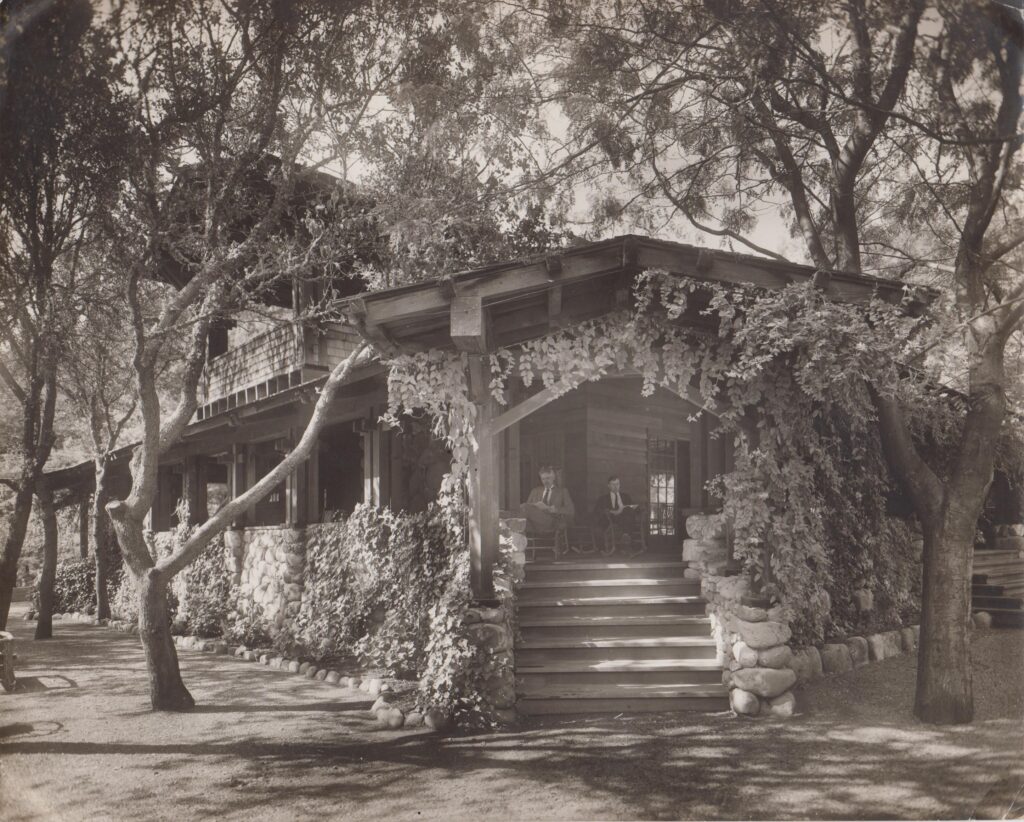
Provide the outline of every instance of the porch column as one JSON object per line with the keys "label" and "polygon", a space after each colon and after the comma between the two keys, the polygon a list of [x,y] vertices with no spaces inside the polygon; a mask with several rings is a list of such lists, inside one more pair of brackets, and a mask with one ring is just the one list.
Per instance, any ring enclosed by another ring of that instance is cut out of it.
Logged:
{"label": "porch column", "polygon": [[201,456],[186,457],[183,473],[183,483],[182,494],[187,503],[188,509],[189,525],[196,525],[205,522],[207,518],[207,498],[205,458]]}
{"label": "porch column", "polygon": [[496,415],[496,405],[489,395],[487,382],[488,365],[483,356],[470,356],[470,387],[477,411],[474,433],[477,447],[470,453],[468,482],[469,502],[469,536],[471,587],[476,601],[491,601],[496,598],[493,583],[493,569],[497,559],[499,543],[499,435],[495,433],[491,423]]}
{"label": "porch column", "polygon": [[[251,462],[248,445],[236,443],[231,446],[231,459],[228,480],[230,497],[234,499],[242,495],[247,487],[248,466]],[[247,515],[243,513],[236,518],[232,525],[233,529],[242,529],[246,527]]]}

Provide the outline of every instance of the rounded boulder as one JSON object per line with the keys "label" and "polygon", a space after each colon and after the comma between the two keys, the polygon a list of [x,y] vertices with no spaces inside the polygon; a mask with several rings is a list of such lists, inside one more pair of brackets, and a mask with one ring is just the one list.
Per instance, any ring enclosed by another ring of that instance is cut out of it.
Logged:
{"label": "rounded boulder", "polygon": [[738,688],[766,698],[779,696],[791,688],[796,682],[797,677],[792,669],[752,668],[743,668],[733,673],[733,684]]}
{"label": "rounded boulder", "polygon": [[787,624],[773,621],[757,622],[751,622],[737,618],[733,623],[734,630],[747,645],[756,650],[760,650],[779,645],[785,644],[791,637],[791,630]]}
{"label": "rounded boulder", "polygon": [[819,650],[823,672],[829,674],[845,673],[853,669],[853,665],[849,648],[845,643],[827,643]]}
{"label": "rounded boulder", "polygon": [[748,691],[738,688],[733,688],[730,692],[730,707],[735,713],[740,715],[755,716],[760,712],[761,705],[758,696]]}

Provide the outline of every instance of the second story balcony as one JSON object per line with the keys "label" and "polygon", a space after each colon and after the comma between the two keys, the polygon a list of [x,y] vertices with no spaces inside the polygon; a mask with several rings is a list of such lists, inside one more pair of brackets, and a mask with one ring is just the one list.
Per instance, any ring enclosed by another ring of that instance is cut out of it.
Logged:
{"label": "second story balcony", "polygon": [[275,394],[287,389],[325,376],[355,349],[359,341],[358,335],[346,326],[335,324],[323,329],[304,327],[301,323],[285,321],[271,327],[208,361],[201,385],[196,419],[201,420]]}

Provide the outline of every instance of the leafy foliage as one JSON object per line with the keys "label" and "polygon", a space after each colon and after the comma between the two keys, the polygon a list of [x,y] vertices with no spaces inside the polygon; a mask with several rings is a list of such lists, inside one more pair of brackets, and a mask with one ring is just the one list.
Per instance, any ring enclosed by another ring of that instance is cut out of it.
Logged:
{"label": "leafy foliage", "polygon": [[217,540],[214,545],[207,548],[185,571],[185,593],[179,613],[190,633],[199,636],[217,636],[222,633],[233,601],[231,587],[231,574],[225,563],[222,541]]}
{"label": "leafy foliage", "polygon": [[[77,612],[92,613],[95,609],[95,571],[92,563],[86,560],[72,559],[57,562],[54,586],[53,613]],[[37,610],[39,606],[38,590],[33,595],[33,605]]]}
{"label": "leafy foliage", "polygon": [[370,663],[401,673],[417,673],[425,667],[434,609],[445,600],[448,589],[462,581],[460,566],[469,563],[463,545],[450,539],[441,510],[435,505],[421,514],[406,514],[360,504],[346,520],[310,528],[302,605],[294,630],[295,638],[313,655],[322,657],[355,653]]}
{"label": "leafy foliage", "polygon": [[[84,560],[76,558],[58,561],[55,575],[53,613],[79,612],[93,614],[96,608],[95,591],[95,568],[92,559]],[[108,582],[108,596],[122,583],[116,574]],[[33,607],[38,611],[39,603],[38,590],[33,595]]]}
{"label": "leafy foliage", "polygon": [[[559,395],[618,370],[632,369],[642,376],[645,395],[659,386],[699,401],[719,416],[721,435],[736,440],[736,465],[716,483],[735,529],[737,555],[770,595],[791,607],[798,639],[817,640],[850,627],[857,617],[852,604],[853,581],[881,583],[885,592],[875,618],[893,624],[905,622],[916,606],[917,561],[907,525],[891,521],[886,508],[894,487],[881,450],[870,391],[896,394],[920,412],[919,430],[940,432],[957,422],[956,406],[928,417],[925,382],[901,371],[900,356],[921,321],[882,301],[858,307],[831,301],[808,283],[773,291],[715,286],[654,271],[639,278],[634,312],[620,312],[494,353],[491,359],[492,393],[502,403],[514,378],[528,387],[538,381]],[[453,453],[453,476],[464,475],[473,443],[471,425],[476,411],[466,393],[464,355],[431,351],[394,360],[389,383],[392,415],[422,407],[434,415],[437,434],[447,437]],[[713,331],[678,322],[683,315],[706,318]]]}
{"label": "leafy foliage", "polygon": [[139,613],[139,604],[137,587],[131,573],[123,572],[119,583],[113,590],[110,599],[111,617],[137,624]]}

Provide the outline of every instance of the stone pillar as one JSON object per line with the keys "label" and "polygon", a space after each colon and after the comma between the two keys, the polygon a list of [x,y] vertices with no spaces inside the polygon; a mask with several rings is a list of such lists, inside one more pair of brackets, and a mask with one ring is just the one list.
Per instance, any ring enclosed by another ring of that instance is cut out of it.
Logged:
{"label": "stone pillar", "polygon": [[686,530],[689,538],[684,539],[682,559],[688,566],[683,575],[689,579],[700,579],[706,576],[720,576],[729,569],[729,550],[726,538],[726,531],[723,514],[712,515],[692,515],[686,519]]}
{"label": "stone pillar", "polygon": [[517,721],[514,648],[515,622],[515,586],[524,579],[526,537],[525,532],[526,520],[519,518],[507,518],[499,521],[499,557],[493,571],[493,585],[497,600],[495,607],[478,606],[469,609],[466,618],[466,633],[477,649],[482,668],[484,708],[491,720],[498,724],[511,724]]}
{"label": "stone pillar", "polygon": [[750,606],[751,580],[744,574],[724,575],[729,566],[723,517],[719,515],[695,515],[687,518],[686,527],[690,538],[684,542],[683,559],[688,563],[687,576],[701,578],[701,589],[718,646],[719,660],[724,667],[723,682],[730,690],[730,705],[737,714],[749,716],[766,715],[789,717],[795,710],[795,698],[790,691],[798,678],[790,666],[794,654],[787,643],[791,635],[786,611],[780,606],[768,608]]}

